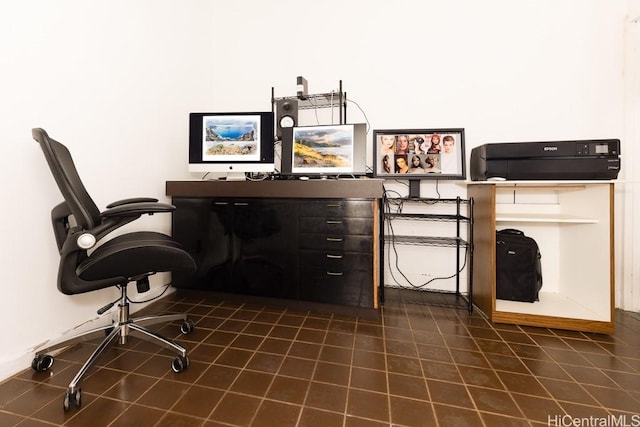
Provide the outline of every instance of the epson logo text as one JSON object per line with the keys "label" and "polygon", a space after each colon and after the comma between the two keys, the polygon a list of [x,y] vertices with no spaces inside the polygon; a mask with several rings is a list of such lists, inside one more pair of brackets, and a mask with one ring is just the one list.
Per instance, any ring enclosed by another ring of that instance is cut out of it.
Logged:
{"label": "epson logo text", "polygon": [[558,147],[556,146],[546,146],[542,149],[545,151],[557,151],[558,149]]}

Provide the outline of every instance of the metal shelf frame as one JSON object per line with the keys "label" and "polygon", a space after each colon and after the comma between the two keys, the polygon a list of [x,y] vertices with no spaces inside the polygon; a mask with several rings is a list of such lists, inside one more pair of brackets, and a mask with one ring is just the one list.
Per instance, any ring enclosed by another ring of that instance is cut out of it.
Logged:
{"label": "metal shelf frame", "polygon": [[339,124],[347,124],[347,94],[343,90],[342,80],[340,80],[338,90],[337,92],[332,92],[312,94],[308,94],[301,96],[295,96],[275,97],[275,91],[272,86],[272,94],[271,98],[272,104],[274,107],[277,101],[286,100],[297,100],[298,110],[318,109],[327,108],[338,108],[339,116]]}
{"label": "metal shelf frame", "polygon": [[[382,213],[381,252],[381,277],[384,277],[384,253],[386,244],[391,244],[456,248],[456,291],[425,289],[420,291],[455,295],[455,303],[443,305],[448,307],[465,308],[470,314],[473,309],[472,295],[473,291],[473,216],[474,198],[465,199],[457,198],[385,198],[385,209]],[[416,221],[430,221],[451,222],[455,223],[456,232],[454,237],[415,235],[386,235],[384,231],[388,228],[384,222],[399,220]],[[414,204],[434,205],[451,204],[455,205],[455,213],[450,214],[436,213],[408,213],[403,212],[405,204]],[[465,266],[468,270],[468,287],[467,292],[462,293],[460,283],[460,274],[462,267],[461,250],[468,251],[468,258]],[[463,224],[467,225],[466,240],[461,237]],[[458,303],[461,298],[466,302],[462,304]],[[383,300],[384,293],[380,292]],[[391,211],[393,205],[395,210]]]}

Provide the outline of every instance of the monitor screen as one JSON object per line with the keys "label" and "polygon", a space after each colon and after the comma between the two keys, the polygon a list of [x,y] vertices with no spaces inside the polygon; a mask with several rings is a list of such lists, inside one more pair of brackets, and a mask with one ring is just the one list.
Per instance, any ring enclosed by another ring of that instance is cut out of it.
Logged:
{"label": "monitor screen", "polygon": [[282,163],[281,172],[286,175],[315,176],[348,176],[366,174],[366,124],[360,123],[358,124],[303,126],[283,129],[282,152]]}
{"label": "monitor screen", "polygon": [[249,172],[274,172],[274,116],[272,112],[214,112],[210,113],[191,113],[189,120],[189,172],[211,172],[242,175]]}
{"label": "monitor screen", "polygon": [[415,180],[466,180],[464,128],[448,129],[374,130],[374,159],[374,176],[381,178],[389,178]]}

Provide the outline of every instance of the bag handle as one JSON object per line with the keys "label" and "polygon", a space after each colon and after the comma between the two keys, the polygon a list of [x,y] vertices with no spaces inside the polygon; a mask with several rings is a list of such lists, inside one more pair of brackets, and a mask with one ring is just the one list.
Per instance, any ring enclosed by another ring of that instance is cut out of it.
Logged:
{"label": "bag handle", "polygon": [[519,235],[524,236],[524,232],[520,230],[508,228],[509,229],[505,229],[497,231],[498,234],[506,234]]}

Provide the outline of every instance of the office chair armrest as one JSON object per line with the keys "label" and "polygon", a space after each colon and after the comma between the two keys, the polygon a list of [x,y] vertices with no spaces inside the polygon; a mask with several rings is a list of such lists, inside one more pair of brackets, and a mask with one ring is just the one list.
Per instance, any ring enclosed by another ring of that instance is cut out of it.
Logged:
{"label": "office chair armrest", "polygon": [[152,202],[140,202],[136,203],[128,203],[110,208],[101,213],[101,223],[89,230],[84,231],[95,236],[98,241],[111,232],[139,218],[144,214],[149,214],[171,212],[175,210],[175,206],[168,204]]}
{"label": "office chair armrest", "polygon": [[154,202],[158,202],[158,199],[154,198],[144,197],[139,197],[137,198],[130,198],[117,201],[113,202],[106,206],[109,209],[115,207],[133,203]]}
{"label": "office chair armrest", "polygon": [[144,214],[149,214],[171,212],[175,210],[175,206],[168,204],[152,202],[141,202],[137,203],[130,203],[113,207],[101,213],[102,218],[129,217],[138,217]]}

